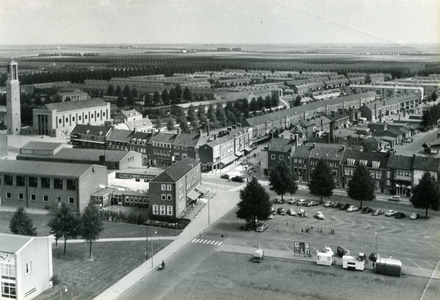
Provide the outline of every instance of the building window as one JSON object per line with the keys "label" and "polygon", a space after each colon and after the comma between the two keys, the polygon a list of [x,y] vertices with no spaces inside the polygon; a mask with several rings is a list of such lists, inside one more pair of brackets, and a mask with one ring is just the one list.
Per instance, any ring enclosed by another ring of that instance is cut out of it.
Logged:
{"label": "building window", "polygon": [[25,266],[25,275],[27,275],[31,273],[32,273],[32,262],[28,262],[30,263],[26,263]]}
{"label": "building window", "polygon": [[161,189],[162,191],[166,191],[166,184],[161,184]]}
{"label": "building window", "polygon": [[377,179],[381,179],[381,171],[376,171],[376,177]]}
{"label": "building window", "polygon": [[76,180],[72,179],[67,179],[67,190],[76,190]]}
{"label": "building window", "polygon": [[348,176],[350,175],[350,169],[349,168],[345,168],[344,171],[345,175]]}
{"label": "building window", "polygon": [[347,159],[347,164],[353,166],[355,163],[355,159]]}
{"label": "building window", "polygon": [[1,294],[2,298],[5,298],[16,299],[16,288],[14,283],[2,282],[1,285]]}
{"label": "building window", "polygon": [[24,198],[24,194],[23,193],[19,193],[18,196],[18,200],[23,200]]}
{"label": "building window", "polygon": [[276,156],[275,154],[271,154],[271,159],[274,160],[275,160]]}
{"label": "building window", "polygon": [[172,201],[172,194],[167,194],[167,201]]}
{"label": "building window", "polygon": [[25,186],[25,176],[16,176],[16,185],[19,186]]}
{"label": "building window", "polygon": [[0,264],[1,266],[0,272],[2,280],[3,279],[15,280],[16,279],[15,266],[11,264]]}
{"label": "building window", "polygon": [[13,179],[12,175],[5,175],[5,185],[7,185],[12,186],[13,184]]}
{"label": "building window", "polygon": [[68,122],[68,118],[66,117],[65,121]]}
{"label": "building window", "polygon": [[62,123],[62,119],[60,117],[59,122],[60,125]]}
{"label": "building window", "polygon": [[6,197],[7,199],[11,199],[12,195],[10,192],[6,192]]}
{"label": "building window", "polygon": [[31,194],[30,196],[30,200],[32,201],[36,201],[36,195],[35,194]]}
{"label": "building window", "polygon": [[171,205],[167,205],[167,214],[168,216],[172,216],[173,214],[173,206]]}
{"label": "building window", "polygon": [[172,185],[171,184],[167,184],[167,191],[172,191]]}
{"label": "building window", "polygon": [[166,213],[166,205],[160,205],[160,215],[165,215]]}
{"label": "building window", "polygon": [[55,178],[54,181],[54,189],[63,189],[63,179],[57,178]]}
{"label": "building window", "polygon": [[375,168],[379,168],[380,164],[380,162],[374,161],[372,163],[372,167]]}
{"label": "building window", "polygon": [[158,215],[158,205],[153,205],[152,207],[152,211],[153,215]]}
{"label": "building window", "polygon": [[41,179],[41,187],[44,188],[50,188],[50,178],[46,178],[44,177],[42,178]]}
{"label": "building window", "polygon": [[284,155],[279,155],[279,160],[284,160]]}
{"label": "building window", "polygon": [[29,177],[29,187],[37,187],[37,177]]}
{"label": "building window", "polygon": [[81,116],[78,116],[78,120],[81,121]]}
{"label": "building window", "polygon": [[46,202],[48,202],[49,198],[47,195],[44,195],[43,197],[43,201]]}
{"label": "building window", "polygon": [[73,197],[69,197],[69,204],[74,204],[75,202]]}
{"label": "building window", "polygon": [[166,201],[167,196],[165,195],[167,194],[161,194],[161,199],[162,201]]}
{"label": "building window", "polygon": [[367,166],[367,160],[360,160],[359,163],[360,165]]}

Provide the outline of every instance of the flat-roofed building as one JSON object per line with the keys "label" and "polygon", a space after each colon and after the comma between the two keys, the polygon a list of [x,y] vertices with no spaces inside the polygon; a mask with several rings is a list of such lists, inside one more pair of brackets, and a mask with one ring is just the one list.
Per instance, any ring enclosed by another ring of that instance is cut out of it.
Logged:
{"label": "flat-roofed building", "polygon": [[55,202],[59,203],[64,201],[71,209],[82,211],[88,204],[90,200],[90,194],[99,188],[99,185],[103,185],[107,184],[107,168],[99,165],[62,163],[33,161],[11,160],[0,160],[0,196],[2,200],[1,205],[12,207],[25,207],[43,209]]}

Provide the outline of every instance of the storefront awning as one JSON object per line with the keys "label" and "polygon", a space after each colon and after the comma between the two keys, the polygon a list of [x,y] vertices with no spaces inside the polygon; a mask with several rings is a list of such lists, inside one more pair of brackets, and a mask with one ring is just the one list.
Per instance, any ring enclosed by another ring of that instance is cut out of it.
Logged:
{"label": "storefront awning", "polygon": [[234,156],[229,156],[227,157],[220,162],[224,165],[227,165],[234,161],[237,158]]}
{"label": "storefront awning", "polygon": [[191,191],[191,192],[187,194],[187,196],[190,200],[194,201],[201,195],[196,191],[195,190]]}
{"label": "storefront awning", "polygon": [[243,156],[243,151],[236,151],[235,154],[238,158],[239,157]]}

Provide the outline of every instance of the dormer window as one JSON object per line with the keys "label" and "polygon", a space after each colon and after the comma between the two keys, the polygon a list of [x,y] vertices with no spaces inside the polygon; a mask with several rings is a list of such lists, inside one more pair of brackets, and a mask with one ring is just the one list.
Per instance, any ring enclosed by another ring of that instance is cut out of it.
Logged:
{"label": "dormer window", "polygon": [[359,163],[360,165],[367,166],[367,160],[360,160]]}
{"label": "dormer window", "polygon": [[355,163],[355,159],[347,159],[347,164],[353,166]]}
{"label": "dormer window", "polygon": [[380,166],[380,162],[376,161],[373,161],[372,163],[372,167],[375,168],[379,168]]}

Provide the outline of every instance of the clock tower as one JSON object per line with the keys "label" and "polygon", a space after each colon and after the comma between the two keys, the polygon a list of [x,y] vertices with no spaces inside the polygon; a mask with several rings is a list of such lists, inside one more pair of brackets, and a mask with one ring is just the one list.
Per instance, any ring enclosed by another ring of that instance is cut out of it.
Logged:
{"label": "clock tower", "polygon": [[7,134],[12,135],[16,135],[20,134],[21,126],[20,96],[20,90],[18,78],[18,63],[11,59],[7,67],[7,80],[6,84],[7,92],[7,108],[6,121],[8,129]]}

